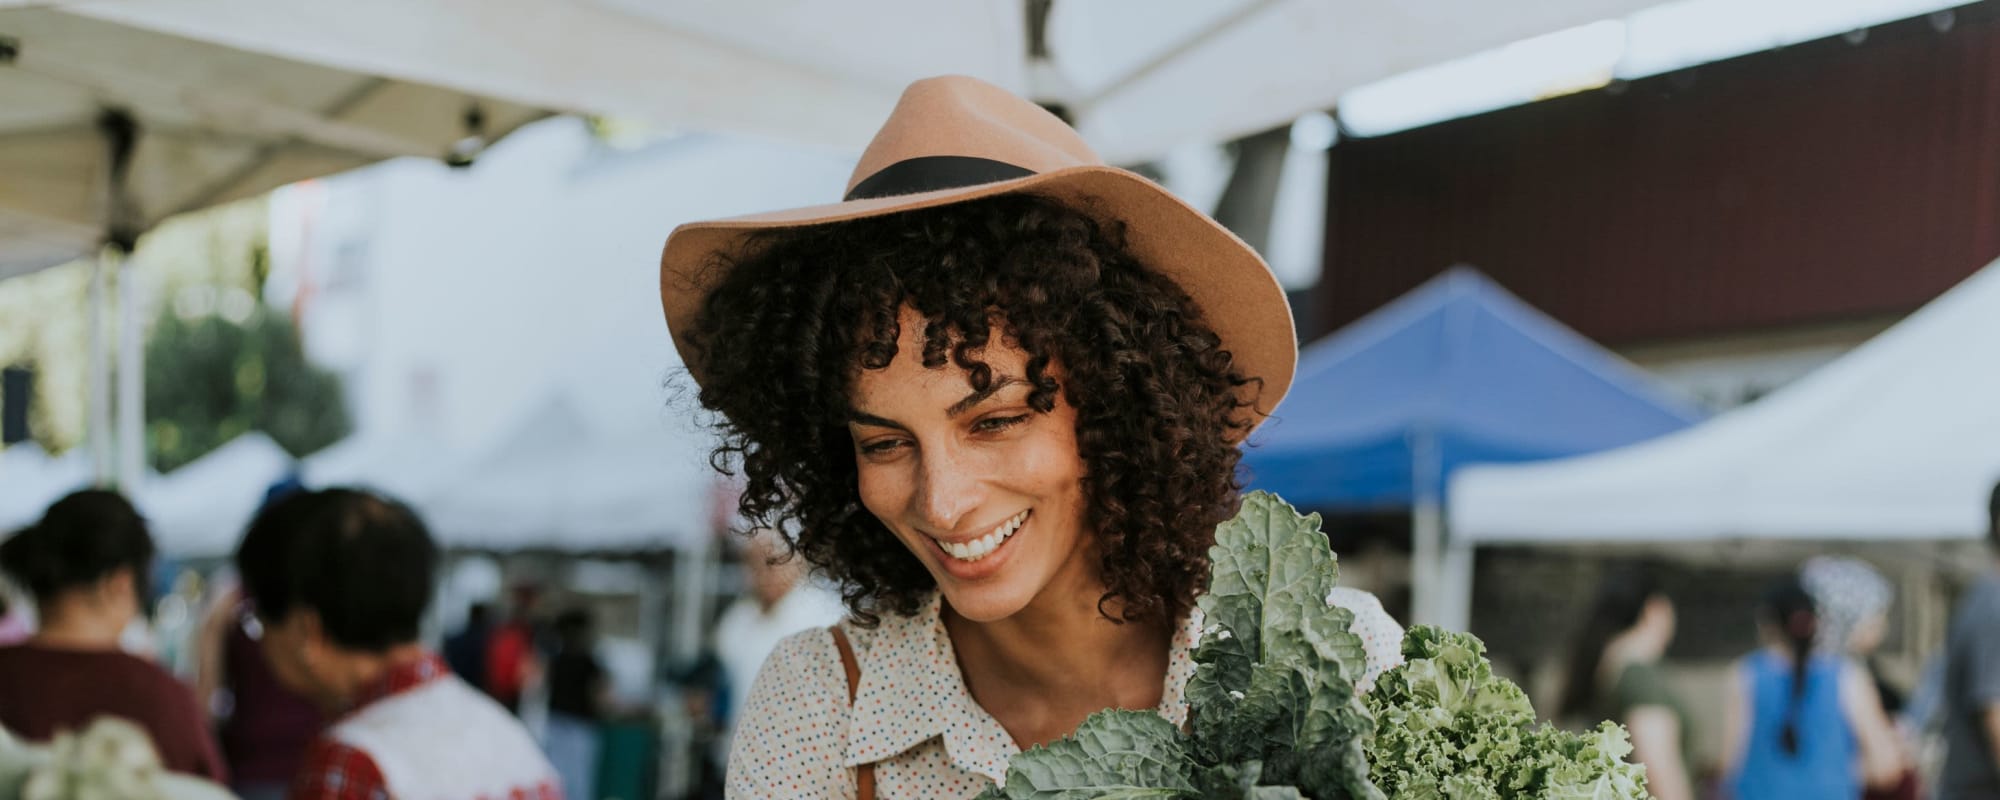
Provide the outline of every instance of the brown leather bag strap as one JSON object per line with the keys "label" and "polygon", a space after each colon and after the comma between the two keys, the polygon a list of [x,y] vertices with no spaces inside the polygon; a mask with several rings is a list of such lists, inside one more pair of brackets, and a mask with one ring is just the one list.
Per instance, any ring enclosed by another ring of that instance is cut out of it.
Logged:
{"label": "brown leather bag strap", "polygon": [[[848,697],[851,709],[857,697],[860,671],[856,657],[844,630],[836,624],[830,627],[830,631],[837,647],[847,681]],[[857,800],[874,800],[875,796],[873,763],[858,765],[856,771]]]}

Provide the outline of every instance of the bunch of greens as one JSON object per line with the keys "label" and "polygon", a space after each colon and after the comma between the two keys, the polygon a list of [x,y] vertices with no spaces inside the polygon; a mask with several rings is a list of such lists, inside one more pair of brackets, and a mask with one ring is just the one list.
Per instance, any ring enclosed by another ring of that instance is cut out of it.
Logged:
{"label": "bunch of greens", "polygon": [[1375,721],[1375,735],[1368,754],[1374,780],[1390,797],[1398,799],[1481,800],[1522,797],[1555,800],[1630,800],[1646,797],[1642,768],[1623,760],[1631,750],[1624,729],[1607,721],[1590,733],[1578,734],[1535,722],[1535,714],[1525,694],[1515,685],[1494,675],[1478,638],[1420,625],[1408,632],[1403,643],[1404,664],[1383,674],[1366,700]]}
{"label": "bunch of greens", "polygon": [[1198,667],[1187,685],[1188,725],[1182,731],[1151,711],[1111,710],[1092,715],[1071,737],[1028,750],[1012,759],[1004,788],[989,789],[983,800],[1082,800],[1086,798],[1209,798],[1213,800],[1371,800],[1415,798],[1454,800],[1507,796],[1616,800],[1645,797],[1636,769],[1617,760],[1627,751],[1622,730],[1608,724],[1591,736],[1531,727],[1533,715],[1519,689],[1492,676],[1477,639],[1419,627],[1405,643],[1408,663],[1384,675],[1366,704],[1354,688],[1366,661],[1360,640],[1349,631],[1352,614],[1327,602],[1338,571],[1317,515],[1302,517],[1276,496],[1258,491],[1247,496],[1237,516],[1218,527],[1210,589],[1197,600],[1206,624],[1193,654]]}
{"label": "bunch of greens", "polygon": [[1247,496],[1237,516],[1218,527],[1210,589],[1197,600],[1206,624],[1193,656],[1198,666],[1186,689],[1190,715],[1185,733],[1150,711],[1107,711],[1091,716],[1071,738],[1027,751],[1012,760],[1004,790],[989,790],[987,798],[1014,800],[1080,800],[1084,798],[1347,798],[1375,800],[1384,796],[1369,781],[1363,746],[1374,726],[1353,685],[1365,666],[1361,641],[1348,630],[1353,615],[1326,602],[1338,576],[1335,562],[1317,516],[1302,518],[1275,496],[1260,492]]}

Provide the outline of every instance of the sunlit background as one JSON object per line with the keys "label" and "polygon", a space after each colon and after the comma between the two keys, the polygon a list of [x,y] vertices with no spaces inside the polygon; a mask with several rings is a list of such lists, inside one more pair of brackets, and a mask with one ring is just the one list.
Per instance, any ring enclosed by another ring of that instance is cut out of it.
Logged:
{"label": "sunlit background", "polygon": [[1943,641],[1949,605],[1981,566],[1986,497],[2000,472],[2000,236],[2000,0],[1582,0],[1341,3],[1312,0],[1040,0],[808,2],[126,0],[0,3],[0,532],[31,523],[54,498],[87,483],[116,484],[136,500],[166,556],[148,647],[186,669],[185,638],[229,573],[224,563],[268,486],[281,478],[378,487],[414,504],[452,553],[431,635],[459,629],[468,606],[529,583],[600,614],[619,695],[638,708],[635,794],[695,796],[701,736],[680,702],[721,610],[745,590],[740,554],[728,538],[730,490],[706,465],[708,442],[659,314],[656,262],[665,235],[680,222],[835,200],[864,142],[910,79],[949,72],[991,79],[1066,116],[1108,160],[1155,178],[1260,249],[1291,296],[1303,346],[1298,388],[1247,450],[1245,480],[1324,514],[1348,584],[1376,592],[1396,617],[1469,629],[1486,639],[1498,664],[1551,708],[1584,603],[1607,567],[1657,563],[1681,613],[1668,674],[1693,702],[1696,771],[1714,769],[1726,664],[1756,645],[1751,608],[1770,581],[1815,553],[1861,556],[1897,585],[1879,672],[1908,688]]}

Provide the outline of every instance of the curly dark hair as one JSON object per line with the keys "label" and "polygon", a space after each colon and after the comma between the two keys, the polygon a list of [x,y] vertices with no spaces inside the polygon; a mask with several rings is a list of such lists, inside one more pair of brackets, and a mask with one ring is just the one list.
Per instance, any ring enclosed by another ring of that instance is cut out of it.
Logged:
{"label": "curly dark hair", "polygon": [[[874,218],[761,233],[736,254],[718,254],[704,268],[721,271],[688,337],[700,375],[700,403],[721,415],[722,442],[710,456],[716,470],[745,475],[739,509],[750,525],[781,531],[790,550],[836,581],[855,619],[873,625],[881,612],[912,614],[936,584],[919,560],[860,503],[849,422],[851,384],[860,369],[884,369],[897,353],[899,310],[908,305],[926,318],[922,363],[927,367],[962,366],[974,391],[986,390],[997,376],[975,356],[994,330],[1026,352],[1030,407],[1049,413],[1059,390],[1074,409],[1089,527],[1096,534],[1105,591],[1099,610],[1117,621],[1182,617],[1206,582],[1215,525],[1234,513],[1239,495],[1236,442],[1254,423],[1260,382],[1244,376],[1180,286],[1137,262],[1123,246],[1123,227],[1051,198],[1016,194]],[[1113,598],[1121,603],[1116,617],[1103,609]]]}

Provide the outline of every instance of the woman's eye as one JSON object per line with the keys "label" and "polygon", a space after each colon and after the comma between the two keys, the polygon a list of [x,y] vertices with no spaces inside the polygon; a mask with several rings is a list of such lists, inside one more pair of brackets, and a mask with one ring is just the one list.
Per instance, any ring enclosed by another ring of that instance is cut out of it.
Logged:
{"label": "woman's eye", "polygon": [[974,424],[975,431],[981,433],[994,433],[1002,431],[1027,421],[1030,416],[1026,414],[1012,416],[983,418]]}
{"label": "woman's eye", "polygon": [[904,444],[904,440],[896,439],[887,439],[866,443],[861,446],[861,452],[865,455],[877,456],[888,454]]}

